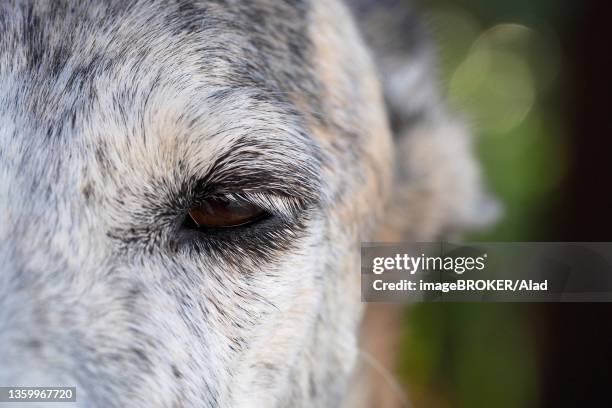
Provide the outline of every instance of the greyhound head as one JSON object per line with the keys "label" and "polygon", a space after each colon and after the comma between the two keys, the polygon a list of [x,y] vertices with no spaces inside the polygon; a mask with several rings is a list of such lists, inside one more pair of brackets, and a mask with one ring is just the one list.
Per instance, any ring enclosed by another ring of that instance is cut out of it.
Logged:
{"label": "greyhound head", "polygon": [[[376,239],[386,209],[390,215],[410,202],[411,227],[422,219],[434,220],[419,230],[433,236],[457,214],[454,194],[447,200],[445,187],[465,193],[452,179],[453,172],[419,172],[418,160],[454,162],[444,154],[445,139],[419,135],[406,140],[411,160],[397,168],[411,174],[411,191],[400,190],[392,140],[377,74],[349,12],[339,1],[212,0],[208,1],[51,2],[33,1],[3,1],[0,11],[0,386],[76,386],[78,406],[191,406],[208,407],[337,406],[342,399],[357,353],[357,329],[361,314],[359,290],[359,241]],[[472,166],[468,150],[461,146],[459,162]],[[406,199],[399,206],[388,199],[393,191]],[[465,185],[475,185],[470,170]]]}

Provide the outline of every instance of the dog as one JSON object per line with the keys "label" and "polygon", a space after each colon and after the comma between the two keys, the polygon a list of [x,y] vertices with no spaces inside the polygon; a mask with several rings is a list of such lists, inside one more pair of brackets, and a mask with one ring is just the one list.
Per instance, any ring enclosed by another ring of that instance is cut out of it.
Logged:
{"label": "dog", "polygon": [[467,129],[446,107],[436,86],[434,51],[416,14],[401,1],[280,0],[12,1],[0,3],[0,386],[76,386],[76,402],[66,406],[93,407],[320,407],[357,406],[369,400],[359,379],[360,335],[364,305],[360,302],[359,243],[368,241],[436,239],[486,221],[486,200]]}

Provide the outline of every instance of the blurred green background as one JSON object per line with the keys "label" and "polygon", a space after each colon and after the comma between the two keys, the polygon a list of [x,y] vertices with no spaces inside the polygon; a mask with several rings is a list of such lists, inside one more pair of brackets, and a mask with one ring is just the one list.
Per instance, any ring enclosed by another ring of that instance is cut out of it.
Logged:
{"label": "blurred green background", "polygon": [[[546,216],[558,204],[560,187],[568,173],[568,141],[561,124],[562,108],[560,101],[565,89],[565,57],[560,37],[579,3],[550,0],[421,0],[418,4],[438,45],[441,84],[452,106],[474,128],[477,150],[490,189],[504,205],[504,217],[492,230],[466,237],[475,241],[539,241],[551,236],[551,218]],[[399,373],[414,407],[526,408],[540,406],[541,383],[539,316],[531,304],[486,304],[428,303],[413,306],[405,313]]]}

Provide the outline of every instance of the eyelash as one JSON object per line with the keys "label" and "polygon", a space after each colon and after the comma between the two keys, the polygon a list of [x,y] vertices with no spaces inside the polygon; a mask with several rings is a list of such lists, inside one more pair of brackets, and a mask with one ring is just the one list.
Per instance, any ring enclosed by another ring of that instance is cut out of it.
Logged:
{"label": "eyelash", "polygon": [[232,192],[224,193],[210,194],[203,197],[199,197],[193,202],[195,204],[206,199],[215,198],[222,198],[232,201],[245,202],[259,207],[267,212],[272,216],[276,216],[289,222],[298,220],[301,214],[308,210],[304,204],[297,199],[288,197],[281,197],[277,195],[261,193],[246,193],[242,192],[236,193]]}
{"label": "eyelash", "polygon": [[267,211],[266,213],[256,219],[255,219],[244,224],[230,227],[214,227],[200,226],[196,225],[195,221],[188,214],[184,214],[183,221],[181,224],[181,228],[194,231],[203,234],[218,234],[220,235],[224,233],[242,231],[246,229],[256,227],[257,224],[265,222],[272,217],[275,216]]}
{"label": "eyelash", "polygon": [[[266,216],[251,223],[231,228],[179,228],[177,243],[179,247],[186,250],[194,255],[205,254],[212,256],[217,256],[230,263],[234,260],[239,264],[243,258],[241,254],[248,255],[250,259],[269,261],[276,252],[290,248],[301,235],[310,216],[310,209],[298,207],[299,203],[293,202],[283,197],[277,197],[256,193],[229,193],[215,195],[215,197],[243,201],[259,206],[267,212]],[[182,217],[190,217],[186,213]],[[185,218],[181,222],[182,226]]]}
{"label": "eyelash", "polygon": [[201,231],[193,230],[183,231],[181,239],[182,243],[181,247],[194,256],[205,254],[223,261],[240,265],[244,260],[245,255],[251,260],[271,261],[277,252],[289,249],[300,236],[304,229],[304,224],[288,224],[275,218],[271,218],[238,229]]}

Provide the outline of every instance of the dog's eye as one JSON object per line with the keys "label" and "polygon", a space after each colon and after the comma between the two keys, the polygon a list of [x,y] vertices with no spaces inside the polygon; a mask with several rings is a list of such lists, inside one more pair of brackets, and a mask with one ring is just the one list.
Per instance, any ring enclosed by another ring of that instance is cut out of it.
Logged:
{"label": "dog's eye", "polygon": [[200,202],[188,210],[189,220],[198,228],[228,228],[242,226],[249,224],[262,219],[269,215],[266,211],[253,204],[243,201],[239,201],[220,198],[210,198]]}

